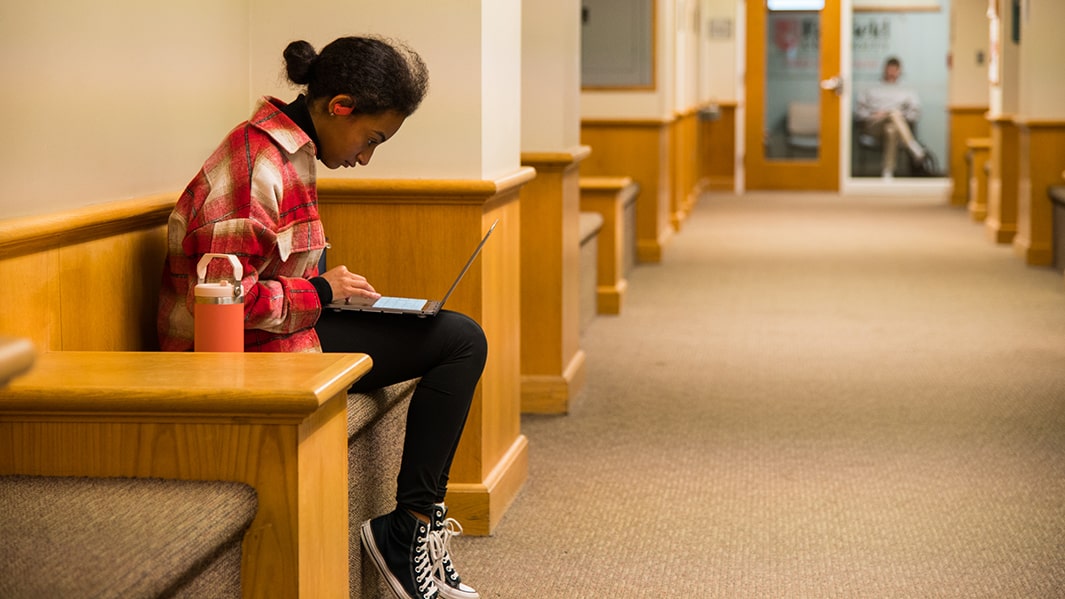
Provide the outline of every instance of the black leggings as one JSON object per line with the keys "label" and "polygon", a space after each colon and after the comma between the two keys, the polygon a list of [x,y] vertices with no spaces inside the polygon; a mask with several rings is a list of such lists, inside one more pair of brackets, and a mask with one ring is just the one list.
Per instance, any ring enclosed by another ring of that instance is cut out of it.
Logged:
{"label": "black leggings", "polygon": [[315,327],[324,352],[367,353],[373,360],[373,369],[351,387],[353,391],[366,391],[421,377],[409,405],[401,465],[397,483],[397,506],[429,515],[433,504],[444,500],[450,467],[467,418],[474,391],[483,371],[487,354],[487,343],[481,327],[471,318],[456,312],[442,311],[435,317],[420,318],[415,316],[361,312],[337,312],[326,308]]}

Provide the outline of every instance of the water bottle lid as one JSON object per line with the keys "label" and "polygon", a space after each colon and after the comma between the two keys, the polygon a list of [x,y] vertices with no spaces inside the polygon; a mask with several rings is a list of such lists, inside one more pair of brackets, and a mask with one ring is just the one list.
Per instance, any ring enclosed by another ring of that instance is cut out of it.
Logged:
{"label": "water bottle lid", "polygon": [[227,298],[232,298],[238,295],[235,291],[233,284],[228,281],[221,281],[223,282],[203,283],[197,284],[194,289],[194,293],[196,297]]}

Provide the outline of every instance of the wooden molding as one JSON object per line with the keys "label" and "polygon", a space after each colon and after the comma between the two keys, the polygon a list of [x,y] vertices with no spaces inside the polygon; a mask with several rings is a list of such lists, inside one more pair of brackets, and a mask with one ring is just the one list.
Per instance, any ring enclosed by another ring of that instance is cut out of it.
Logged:
{"label": "wooden molding", "polygon": [[62,212],[0,221],[0,254],[8,258],[42,251],[52,247],[74,244],[165,224],[180,194],[169,193],[152,196],[93,205]]}
{"label": "wooden molding", "polygon": [[521,162],[523,166],[529,166],[535,168],[564,168],[569,166],[578,164],[591,154],[591,147],[586,145],[579,145],[569,150],[553,152],[521,152]]}
{"label": "wooden molding", "polygon": [[363,201],[378,199],[383,202],[396,203],[429,203],[440,205],[449,203],[462,204],[478,204],[517,188],[536,177],[535,168],[522,167],[510,174],[495,180],[451,179],[319,179],[317,183],[319,202],[324,203],[348,203],[354,196]]}
{"label": "wooden molding", "polygon": [[949,113],[977,113],[984,114],[988,112],[989,108],[987,105],[977,105],[955,104],[948,104],[947,109]]}
{"label": "wooden molding", "polygon": [[631,118],[622,117],[608,118],[581,118],[581,127],[649,127],[660,128],[671,124],[676,119],[672,116],[667,118],[639,118],[635,117]]}
{"label": "wooden molding", "polygon": [[1043,129],[1065,128],[1065,119],[1049,119],[1021,116],[1017,116],[1012,119],[1019,127],[1023,127],[1029,129],[1034,129],[1038,128]]}
{"label": "wooden molding", "polygon": [[633,182],[632,178],[626,176],[620,177],[598,176],[582,176],[580,179],[580,187],[582,191],[586,190],[593,191],[608,191],[619,192]]}

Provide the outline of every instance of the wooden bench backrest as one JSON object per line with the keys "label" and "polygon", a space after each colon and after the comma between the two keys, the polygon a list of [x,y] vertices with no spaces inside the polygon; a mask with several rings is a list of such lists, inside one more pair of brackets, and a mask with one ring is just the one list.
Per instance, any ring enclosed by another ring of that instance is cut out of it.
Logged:
{"label": "wooden bench backrest", "polygon": [[157,301],[166,246],[166,222],[176,200],[176,193],[91,206],[57,214],[0,221],[0,307],[0,334],[31,339],[38,350],[154,350],[158,348],[155,325]]}

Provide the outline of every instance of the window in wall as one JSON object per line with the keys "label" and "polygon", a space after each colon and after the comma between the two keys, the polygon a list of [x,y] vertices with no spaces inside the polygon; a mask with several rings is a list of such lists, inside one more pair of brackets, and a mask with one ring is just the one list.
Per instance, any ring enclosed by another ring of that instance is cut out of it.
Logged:
{"label": "window in wall", "polygon": [[[853,14],[852,82],[853,86],[851,168],[853,177],[886,177],[947,176],[948,122],[947,116],[949,32],[949,13],[945,10],[901,11],[897,10],[857,11]],[[931,160],[919,158],[923,155],[933,156]]]}
{"label": "window in wall", "polygon": [[655,0],[582,0],[581,78],[583,89],[655,89],[654,53],[654,20]]}

